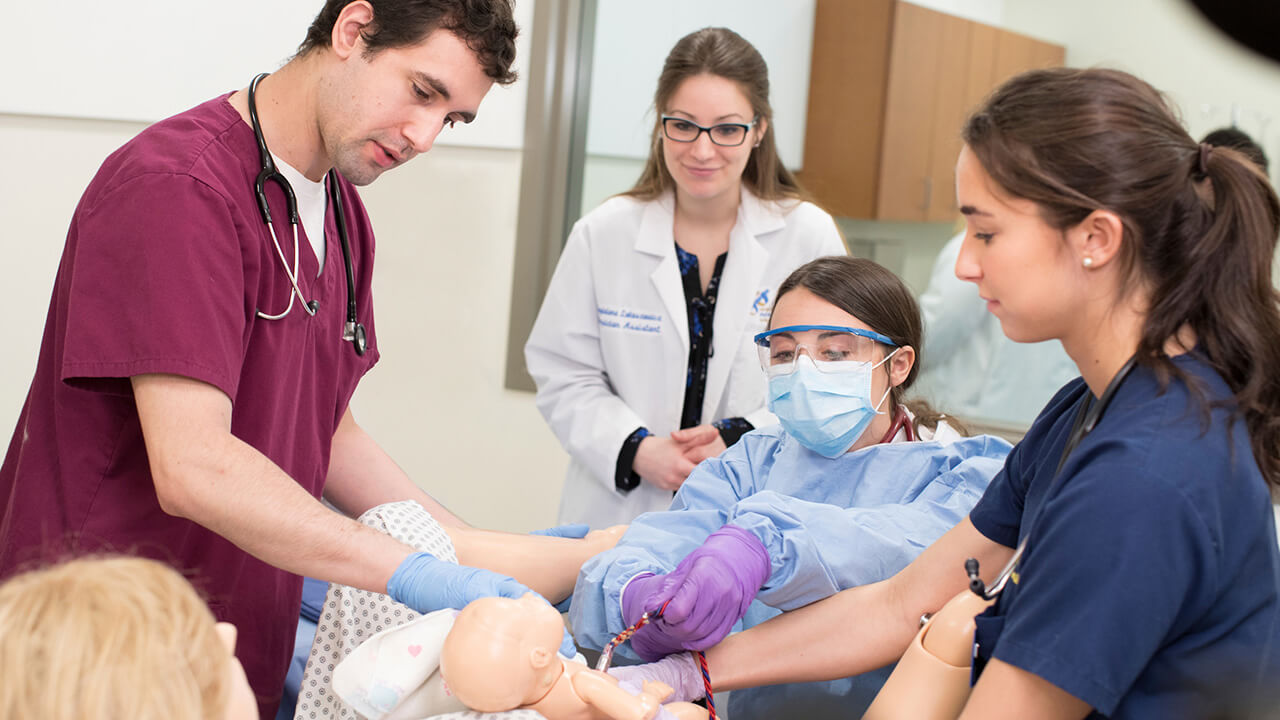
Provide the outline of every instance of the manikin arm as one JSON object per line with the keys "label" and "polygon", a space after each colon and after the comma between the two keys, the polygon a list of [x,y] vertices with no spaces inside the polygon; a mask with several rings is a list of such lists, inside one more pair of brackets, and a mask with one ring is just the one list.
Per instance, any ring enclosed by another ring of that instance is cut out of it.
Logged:
{"label": "manikin arm", "polygon": [[571,680],[574,691],[585,702],[615,720],[649,720],[657,714],[662,701],[672,694],[672,688],[659,682],[645,682],[643,692],[639,695],[634,695],[620,687],[615,679],[602,672],[589,669],[583,669],[573,674]]}
{"label": "manikin arm", "polygon": [[575,539],[499,532],[459,526],[445,526],[445,531],[453,542],[460,564],[488,569],[514,578],[554,603],[569,597],[580,569],[586,560],[615,546],[627,526],[617,526],[591,532],[581,539]]}

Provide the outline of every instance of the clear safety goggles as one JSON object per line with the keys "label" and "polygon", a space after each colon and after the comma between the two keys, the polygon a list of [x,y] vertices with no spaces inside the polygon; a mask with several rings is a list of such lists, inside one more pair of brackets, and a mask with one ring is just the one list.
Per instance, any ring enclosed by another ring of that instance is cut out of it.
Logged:
{"label": "clear safety goggles", "polygon": [[777,328],[757,334],[754,338],[762,368],[770,376],[791,374],[795,371],[796,363],[802,352],[806,353],[819,371],[832,373],[848,371],[865,362],[878,361],[876,346],[881,345],[897,348],[896,343],[886,336],[869,330],[840,326],[818,325],[794,325]]}

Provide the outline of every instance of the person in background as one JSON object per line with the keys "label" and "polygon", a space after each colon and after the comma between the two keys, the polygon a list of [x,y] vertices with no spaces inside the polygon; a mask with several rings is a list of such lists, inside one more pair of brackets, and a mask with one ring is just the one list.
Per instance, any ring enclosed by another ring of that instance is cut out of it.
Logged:
{"label": "person in background", "polygon": [[175,570],[159,561],[128,557],[86,557],[13,576],[0,585],[0,669],[0,717],[63,720],[257,720],[257,705],[241,665],[234,655],[237,629],[228,623],[218,623],[196,590]]}
{"label": "person in background", "polygon": [[816,257],[846,252],[832,217],[811,202],[777,154],[766,63],[753,45],[726,28],[705,28],[683,37],[667,55],[654,98],[656,117],[648,160],[637,185],[587,214],[573,227],[524,351],[527,367],[537,385],[537,406],[571,458],[560,507],[559,522],[581,522],[597,527],[626,523],[642,512],[664,508],[698,462],[718,454],[752,428],[772,423],[751,340],[766,324],[778,284],[791,270]]}
{"label": "person in background", "polygon": [[[984,587],[1001,586],[993,605],[975,619],[973,687],[960,718],[1203,718],[1241,707],[1273,707],[1280,673],[1280,554],[1269,496],[1280,484],[1280,308],[1270,272],[1280,230],[1280,201],[1265,175],[1243,153],[1191,139],[1163,95],[1138,78],[1115,70],[1061,68],[1026,72],[1004,83],[967,121],[957,168],[957,197],[968,227],[955,272],[976,285],[1010,338],[1022,341],[1058,339],[1082,373],[1052,398],[969,516],[891,579],[841,593],[727,638],[706,654],[716,690],[844,676],[880,667],[902,656],[922,617],[971,587],[970,571]],[[670,675],[675,687],[696,692],[700,677],[686,653],[652,664],[617,670],[643,677]]]}
{"label": "person in background", "polygon": [[1238,151],[1261,169],[1265,175],[1269,175],[1269,160],[1263,148],[1249,135],[1235,126],[1219,128],[1208,133],[1202,138],[1201,142],[1217,147],[1225,147]]}
{"label": "person in background", "polygon": [[[738,626],[749,627],[847,588],[885,579],[966,516],[1003,463],[1010,444],[994,436],[966,437],[925,403],[905,398],[918,370],[921,317],[912,293],[896,275],[868,259],[829,256],[809,262],[792,273],[779,288],[769,329],[758,338],[761,370],[768,377],[770,407],[781,423],[752,431],[719,456],[702,462],[677,493],[670,510],[645,513],[634,520],[618,545],[583,564],[569,612],[576,639],[583,647],[600,648],[647,611],[655,611],[671,600],[663,615],[643,628],[618,652],[651,660],[679,650],[709,648]],[[785,685],[733,692],[728,715],[736,720],[761,718],[855,716],[868,705],[884,681],[884,672],[825,683]]]}

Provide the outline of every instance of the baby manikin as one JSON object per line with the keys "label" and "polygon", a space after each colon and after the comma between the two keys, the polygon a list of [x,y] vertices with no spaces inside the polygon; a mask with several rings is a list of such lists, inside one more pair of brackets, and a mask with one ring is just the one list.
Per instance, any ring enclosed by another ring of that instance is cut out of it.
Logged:
{"label": "baby manikin", "polygon": [[491,597],[474,601],[461,611],[439,611],[369,639],[335,669],[333,688],[344,701],[372,720],[412,720],[464,709],[491,713],[519,709],[535,710],[549,720],[706,720],[706,710],[690,703],[661,704],[673,691],[663,683],[647,682],[643,687],[621,686],[615,678],[557,654],[564,627],[560,614],[535,594],[518,599]]}

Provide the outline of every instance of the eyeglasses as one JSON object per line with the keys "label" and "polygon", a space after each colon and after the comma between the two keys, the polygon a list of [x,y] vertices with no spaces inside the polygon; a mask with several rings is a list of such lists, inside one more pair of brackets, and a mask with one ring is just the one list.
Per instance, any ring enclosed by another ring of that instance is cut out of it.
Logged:
{"label": "eyeglasses", "polygon": [[875,346],[880,344],[896,348],[897,344],[886,336],[869,330],[840,326],[814,325],[792,325],[778,328],[757,334],[754,338],[762,367],[769,376],[792,374],[802,350],[809,355],[817,369],[823,372],[841,372],[851,369],[851,364],[875,361]]}
{"label": "eyeglasses", "polygon": [[672,141],[683,143],[694,143],[704,131],[713,143],[720,146],[731,147],[742,145],[746,138],[748,130],[756,124],[758,118],[753,119],[751,123],[719,123],[706,128],[684,118],[671,116],[661,116],[664,135]]}

